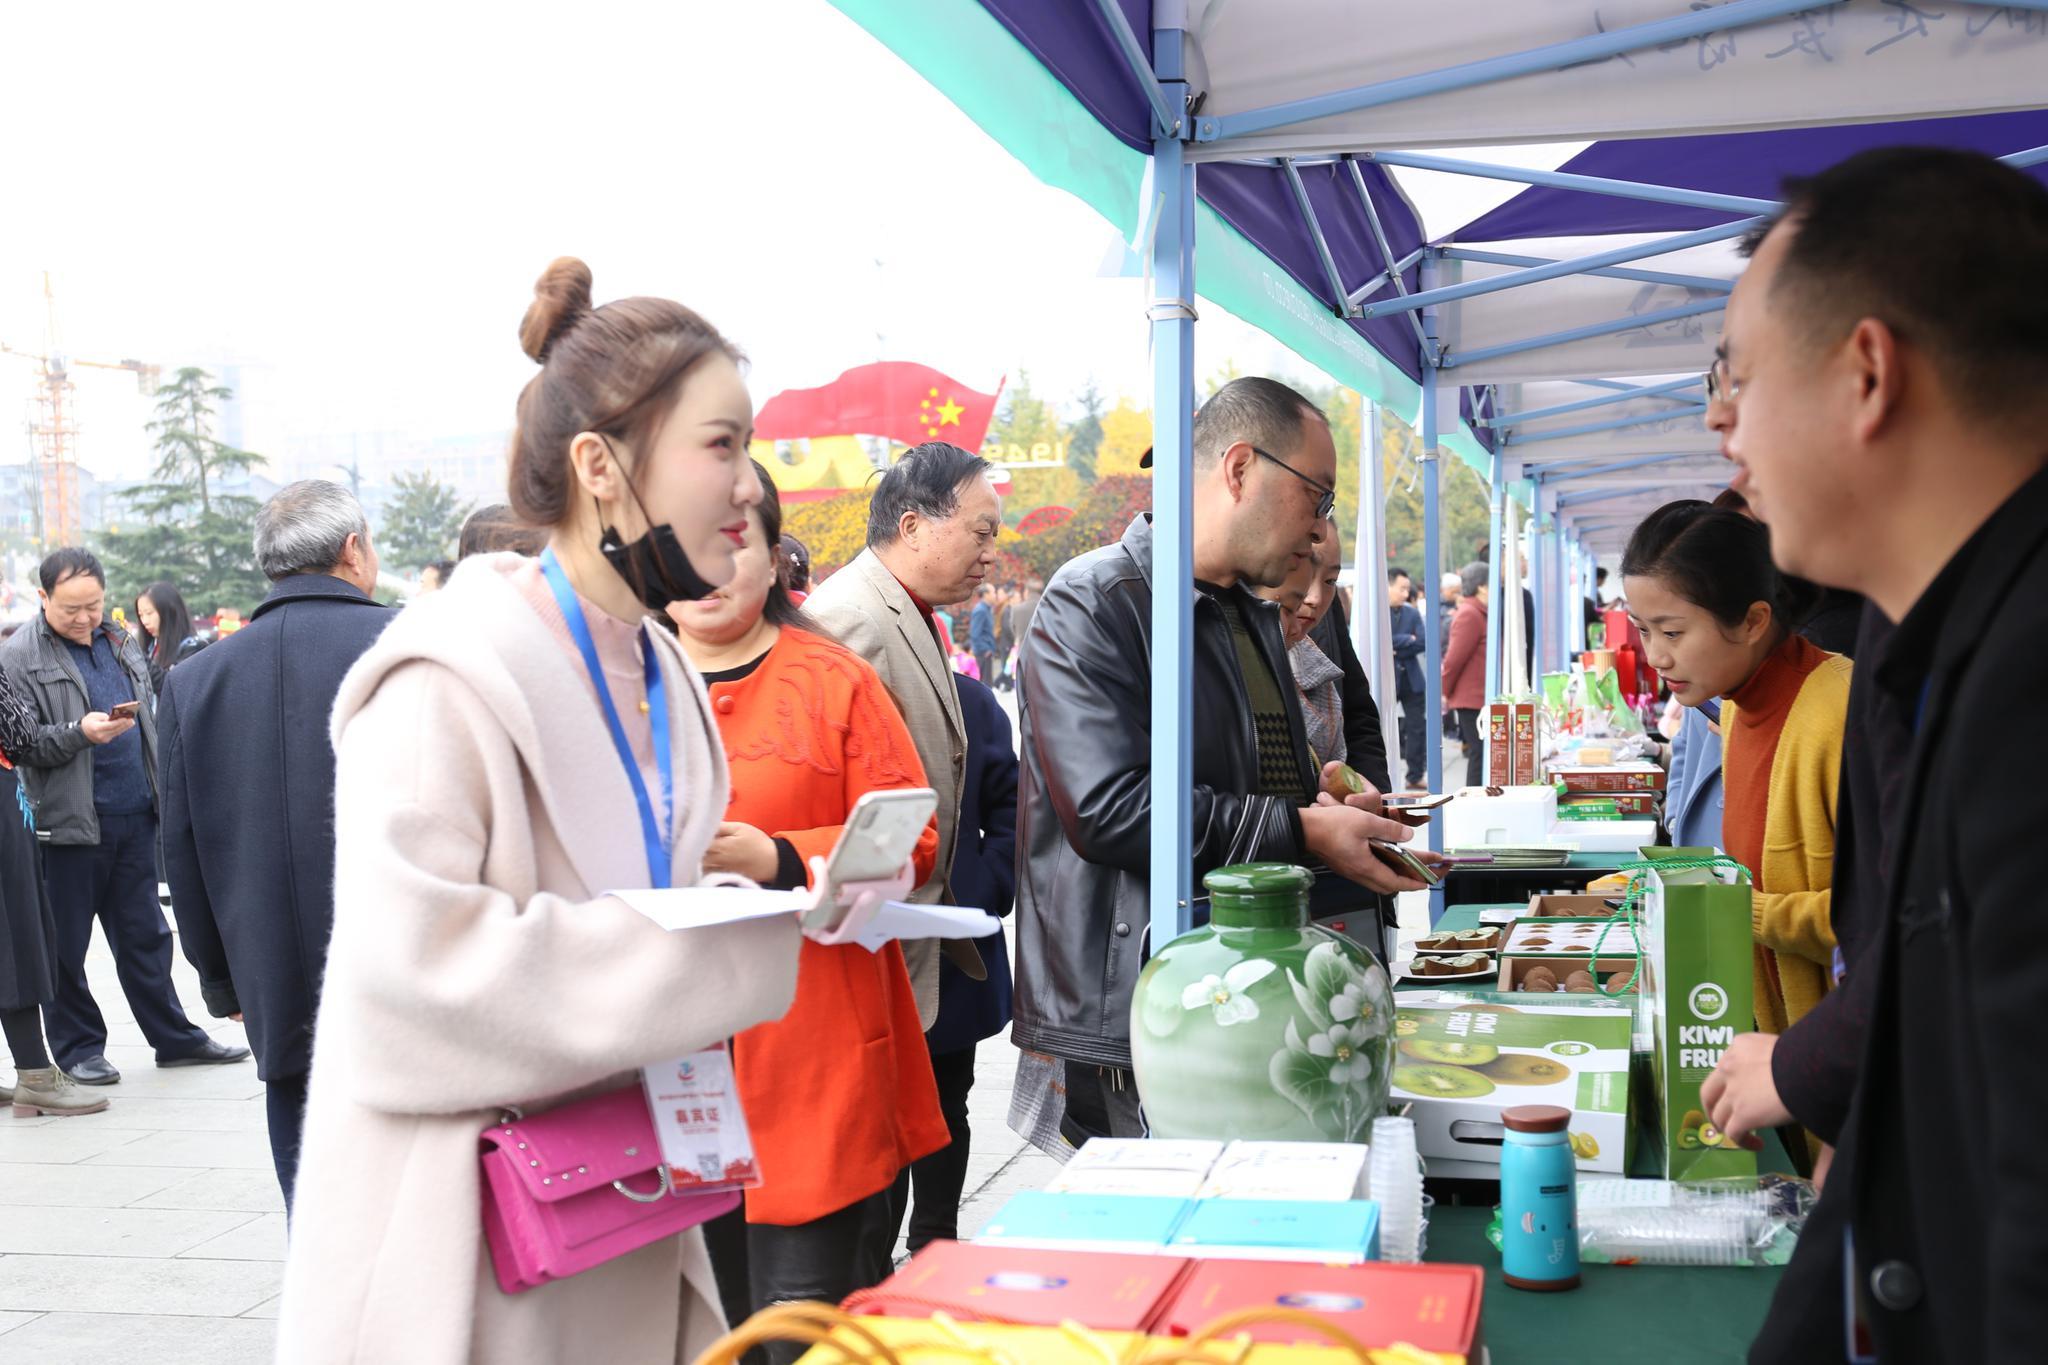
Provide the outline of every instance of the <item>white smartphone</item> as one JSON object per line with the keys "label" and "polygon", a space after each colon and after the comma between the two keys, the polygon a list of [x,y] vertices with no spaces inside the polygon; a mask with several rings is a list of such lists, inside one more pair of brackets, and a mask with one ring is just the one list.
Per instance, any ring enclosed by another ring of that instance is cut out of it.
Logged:
{"label": "white smartphone", "polygon": [[867,792],[857,800],[826,863],[822,895],[817,908],[806,917],[806,927],[821,931],[835,928],[845,912],[837,905],[837,888],[847,883],[879,880],[891,877],[907,862],[936,809],[937,793],[926,787]]}

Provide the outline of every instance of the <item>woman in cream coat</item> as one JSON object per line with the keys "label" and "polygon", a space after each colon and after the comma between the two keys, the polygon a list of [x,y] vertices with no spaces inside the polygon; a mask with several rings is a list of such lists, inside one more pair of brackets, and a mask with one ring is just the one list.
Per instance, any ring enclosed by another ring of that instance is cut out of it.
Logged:
{"label": "woman in cream coat", "polygon": [[[783,1013],[793,999],[800,937],[793,918],[667,933],[605,893],[653,880],[636,799],[566,618],[535,561],[504,553],[467,561],[444,590],[407,609],[344,682],[331,724],[338,755],[336,921],[318,1019],[307,1123],[280,1325],[279,1359],[291,1362],[687,1362],[722,1330],[716,1286],[697,1230],[516,1296],[499,1291],[482,1234],[478,1133],[510,1105],[531,1113],[633,1081],[638,1067],[702,1048]],[[649,779],[657,824],[671,835],[671,885],[690,885],[728,801],[725,765],[700,678],[647,610],[724,582],[758,484],[746,454],[752,411],[729,344],[692,312],[662,300],[628,299],[591,310],[589,272],[577,261],[558,261],[542,279],[521,340],[543,369],[521,397],[509,491],[522,520],[552,528],[551,544],[587,622],[638,767],[655,771],[642,652],[650,641],[672,734],[673,811]]]}

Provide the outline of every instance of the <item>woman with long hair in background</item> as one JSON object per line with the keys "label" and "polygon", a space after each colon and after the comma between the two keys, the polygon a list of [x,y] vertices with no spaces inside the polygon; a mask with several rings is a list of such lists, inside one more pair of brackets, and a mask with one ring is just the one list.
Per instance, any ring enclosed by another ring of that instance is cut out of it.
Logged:
{"label": "woman with long hair in background", "polygon": [[192,615],[182,594],[171,582],[160,580],[150,585],[137,597],[134,614],[141,633],[140,642],[149,665],[154,693],[160,696],[169,670],[204,647],[205,642],[196,632]]}

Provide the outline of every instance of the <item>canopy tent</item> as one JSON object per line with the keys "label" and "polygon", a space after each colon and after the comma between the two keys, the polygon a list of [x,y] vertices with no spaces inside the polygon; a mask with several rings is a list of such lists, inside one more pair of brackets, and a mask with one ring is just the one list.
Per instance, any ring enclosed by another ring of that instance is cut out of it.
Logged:
{"label": "canopy tent", "polygon": [[[1189,926],[1190,428],[1198,240],[1201,294],[1258,326],[1369,400],[1418,417],[1424,445],[1425,584],[1441,575],[1438,450],[1447,448],[1488,475],[1494,491],[1495,597],[1500,597],[1510,485],[1532,509],[1538,668],[1555,665],[1574,641],[1596,549],[1610,548],[1649,504],[1725,482],[1714,439],[1700,429],[1702,384],[1738,261],[1733,243],[1773,205],[1781,176],[1815,170],[1865,146],[1915,142],[1974,147],[2035,167],[2048,158],[2047,0],[1934,8],[1901,0],[1612,0],[1593,9],[1579,0],[1449,0],[1405,10],[1324,0],[835,0],[1047,182],[1077,194],[1124,232],[1149,261],[1155,389],[1155,621],[1151,699],[1153,935],[1161,943]],[[1486,175],[1531,187],[1473,222],[1439,228],[1409,186],[1420,172]],[[1603,138],[1552,172],[1400,150],[1551,142]],[[1428,611],[1425,713],[1435,715],[1441,639]],[[1359,611],[1366,658],[1384,657],[1382,612]],[[1498,686],[1502,648],[1489,640],[1489,687]],[[1441,754],[1431,745],[1430,785],[1441,787]]]}

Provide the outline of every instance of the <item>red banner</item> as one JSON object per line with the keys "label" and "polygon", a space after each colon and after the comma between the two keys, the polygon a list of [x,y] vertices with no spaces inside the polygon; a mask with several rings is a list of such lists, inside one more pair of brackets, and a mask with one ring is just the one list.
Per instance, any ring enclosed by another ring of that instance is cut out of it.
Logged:
{"label": "red banner", "polygon": [[881,436],[910,445],[939,439],[978,452],[994,414],[998,394],[975,391],[937,370],[911,361],[876,362],[849,370],[832,383],[817,388],[788,390],[771,397],[756,414],[755,439],[782,440],[849,434]]}

